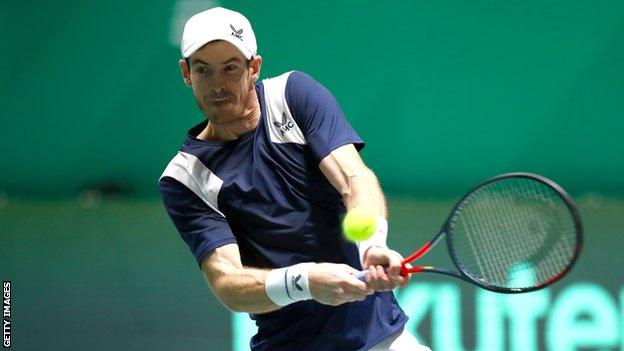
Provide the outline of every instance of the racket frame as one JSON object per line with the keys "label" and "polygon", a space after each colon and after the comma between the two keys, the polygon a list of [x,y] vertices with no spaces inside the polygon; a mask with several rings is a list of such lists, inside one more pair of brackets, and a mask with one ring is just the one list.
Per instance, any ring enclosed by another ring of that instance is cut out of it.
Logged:
{"label": "racket frame", "polygon": [[[536,174],[523,172],[515,172],[498,175],[476,186],[469,191],[456,203],[441,229],[434,237],[402,262],[401,275],[421,273],[438,273],[461,279],[467,282],[490,291],[509,294],[530,292],[541,289],[558,281],[568,273],[578,259],[583,243],[583,228],[577,208],[573,201],[567,192],[557,184],[549,179]],[[492,183],[509,178],[527,178],[542,183],[555,191],[560,198],[564,201],[572,216],[576,230],[577,243],[570,263],[560,272],[543,283],[523,288],[507,288],[489,284],[478,279],[465,272],[454,249],[452,233],[455,221],[466,203],[481,189]],[[458,271],[454,271],[443,268],[430,266],[423,266],[407,267],[407,265],[417,260],[426,254],[443,238],[446,237],[447,248],[450,258]]]}

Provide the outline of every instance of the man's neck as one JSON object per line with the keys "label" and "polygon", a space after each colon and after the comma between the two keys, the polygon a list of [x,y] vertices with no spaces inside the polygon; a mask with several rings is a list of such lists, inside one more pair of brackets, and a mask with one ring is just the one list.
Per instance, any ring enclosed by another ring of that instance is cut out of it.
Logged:
{"label": "man's neck", "polygon": [[220,141],[230,141],[238,139],[242,135],[255,129],[259,124],[261,112],[255,89],[252,89],[247,106],[244,110],[240,118],[230,122],[221,124],[217,124],[209,121],[204,130],[196,138],[207,141],[209,140]]}

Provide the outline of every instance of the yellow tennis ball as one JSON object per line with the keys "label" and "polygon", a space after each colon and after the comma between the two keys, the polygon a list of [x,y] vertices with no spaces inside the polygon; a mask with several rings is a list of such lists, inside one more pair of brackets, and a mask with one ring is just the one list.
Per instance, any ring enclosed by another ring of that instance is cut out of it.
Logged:
{"label": "yellow tennis ball", "polygon": [[371,237],[376,230],[377,222],[377,218],[376,213],[369,211],[358,209],[354,209],[349,211],[348,211],[342,222],[343,233],[348,240],[356,242],[359,241],[363,241]]}

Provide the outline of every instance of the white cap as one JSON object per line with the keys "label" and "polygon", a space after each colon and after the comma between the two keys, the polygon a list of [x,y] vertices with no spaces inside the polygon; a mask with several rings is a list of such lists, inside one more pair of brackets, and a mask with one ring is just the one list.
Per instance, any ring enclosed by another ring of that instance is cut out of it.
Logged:
{"label": "white cap", "polygon": [[227,41],[237,47],[243,54],[248,59],[257,54],[257,45],[255,36],[250,23],[246,17],[237,12],[220,7],[216,7],[193,15],[186,23],[184,27],[181,44],[181,52],[183,57],[187,58],[204,45],[212,41],[219,40]]}

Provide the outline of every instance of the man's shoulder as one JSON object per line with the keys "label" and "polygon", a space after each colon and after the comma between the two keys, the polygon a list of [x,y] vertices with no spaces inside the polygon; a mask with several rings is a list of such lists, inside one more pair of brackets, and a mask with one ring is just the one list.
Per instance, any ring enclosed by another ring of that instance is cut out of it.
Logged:
{"label": "man's shoulder", "polygon": [[318,82],[310,75],[301,71],[293,70],[274,77],[263,80],[264,90],[270,94],[275,94],[284,97],[288,105],[296,110],[308,101],[310,97],[326,95],[326,88]]}
{"label": "man's shoulder", "polygon": [[292,70],[273,77],[267,78],[262,81],[265,86],[278,84],[284,86],[287,92],[295,91],[294,92],[304,89],[312,88],[318,84],[314,78],[308,74],[304,72],[296,70]]}
{"label": "man's shoulder", "polygon": [[286,79],[291,79],[291,76],[293,77],[292,79],[299,79],[303,77],[308,77],[312,78],[308,74],[298,70],[291,70],[275,76],[263,79],[263,83],[265,81],[270,81]]}

